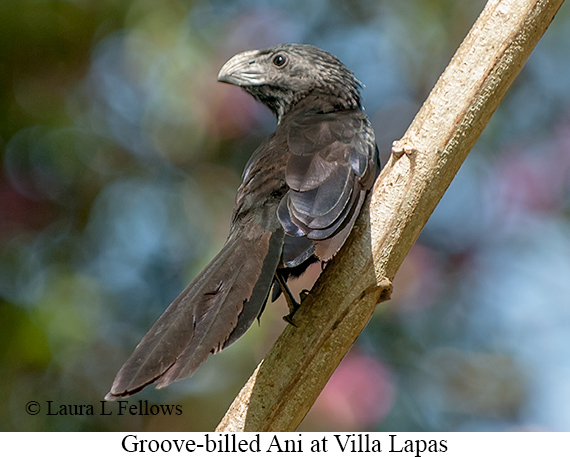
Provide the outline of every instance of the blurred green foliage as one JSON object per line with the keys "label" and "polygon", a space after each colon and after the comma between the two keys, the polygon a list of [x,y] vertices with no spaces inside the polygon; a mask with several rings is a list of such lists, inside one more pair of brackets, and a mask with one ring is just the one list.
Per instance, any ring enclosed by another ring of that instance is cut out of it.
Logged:
{"label": "blurred green foliage", "polygon": [[[113,415],[100,415],[101,402],[120,366],[159,314],[212,257],[225,240],[235,192],[247,157],[275,125],[270,113],[237,89],[215,83],[222,62],[237,52],[284,42],[310,42],[339,56],[365,84],[364,100],[385,161],[392,141],[400,137],[484,5],[484,1],[432,0],[394,1],[258,1],[24,0],[0,3],[0,431],[127,430],[212,431],[237,392],[284,326],[285,303],[269,305],[260,323],[231,348],[211,358],[193,377],[160,391],[146,389],[128,403],[177,404],[183,408],[180,416],[118,414],[118,404],[109,405]],[[394,299],[382,306],[330,382],[301,427],[305,430],[441,430],[570,429],[570,389],[566,382],[570,344],[570,60],[566,49],[570,38],[570,7],[564,5],[434,214],[396,278]],[[48,400],[53,405],[93,405],[95,415],[47,415]],[[296,290],[309,287],[320,272],[317,267],[295,284]],[[29,401],[38,401],[42,410],[35,416],[25,412]]]}

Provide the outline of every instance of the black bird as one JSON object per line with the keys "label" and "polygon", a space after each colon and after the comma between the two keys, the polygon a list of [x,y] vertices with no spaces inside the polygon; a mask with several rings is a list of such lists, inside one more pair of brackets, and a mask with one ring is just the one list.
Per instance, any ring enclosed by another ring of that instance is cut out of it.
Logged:
{"label": "black bird", "polygon": [[228,238],[220,252],[203,271],[172,303],[144,337],[117,375],[106,400],[132,395],[157,380],[159,388],[191,375],[210,354],[222,350],[241,337],[263,310],[273,285],[273,300],[282,292],[286,295],[291,314],[285,318],[290,321],[298,306],[287,289],[286,282],[290,276],[299,276],[313,261],[329,261],[340,249],[352,229],[367,193],[371,189],[380,167],[374,133],[361,105],[360,83],[336,57],[314,46],[293,44],[240,53],[231,58],[219,72],[218,81],[239,86],[269,108],[277,118],[277,128],[254,152],[244,170],[242,183],[238,190]]}

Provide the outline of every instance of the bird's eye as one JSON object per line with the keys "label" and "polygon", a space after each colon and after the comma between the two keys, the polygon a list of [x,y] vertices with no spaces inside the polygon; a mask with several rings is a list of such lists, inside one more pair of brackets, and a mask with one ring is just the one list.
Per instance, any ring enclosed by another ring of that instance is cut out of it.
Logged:
{"label": "bird's eye", "polygon": [[273,59],[273,63],[276,67],[280,67],[284,66],[287,60],[286,57],[280,54],[277,54]]}

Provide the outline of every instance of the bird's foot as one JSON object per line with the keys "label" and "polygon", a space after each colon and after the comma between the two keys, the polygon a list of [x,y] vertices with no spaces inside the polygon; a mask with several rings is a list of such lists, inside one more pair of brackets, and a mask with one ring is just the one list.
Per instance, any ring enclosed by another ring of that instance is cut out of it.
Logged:
{"label": "bird's foot", "polygon": [[293,319],[295,312],[294,310],[287,315],[283,316],[283,320],[295,327],[298,327],[293,320]]}
{"label": "bird's foot", "polygon": [[299,293],[300,298],[300,302],[298,302],[290,295],[285,295],[290,313],[282,318],[285,320],[285,321],[294,326],[297,327],[293,320],[294,315],[300,307],[303,302],[311,292],[305,289]]}
{"label": "bird's foot", "polygon": [[[288,291],[289,293],[284,294],[286,299],[287,304],[289,309],[289,314],[285,316],[283,316],[283,319],[290,324],[296,327],[298,326],[294,323],[293,318],[298,309],[300,308],[301,304],[295,300],[290,292],[290,291]],[[302,303],[302,298],[301,301]]]}
{"label": "bird's foot", "polygon": [[289,314],[283,317],[285,321],[294,326],[296,326],[293,321],[293,317],[300,305],[295,299],[286,284],[286,280],[283,278],[279,272],[275,272],[275,277],[278,283],[286,301],[289,309]]}

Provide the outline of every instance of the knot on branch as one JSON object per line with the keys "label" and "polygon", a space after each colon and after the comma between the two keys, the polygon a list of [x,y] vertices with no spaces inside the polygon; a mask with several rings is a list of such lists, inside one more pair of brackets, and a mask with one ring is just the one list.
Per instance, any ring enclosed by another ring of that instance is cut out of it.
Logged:
{"label": "knot on branch", "polygon": [[392,143],[392,153],[398,160],[402,155],[406,154],[406,155],[410,156],[418,150],[414,146],[409,143],[407,139],[402,139],[396,140]]}
{"label": "knot on branch", "polygon": [[373,294],[377,294],[376,303],[377,304],[390,300],[393,288],[391,280],[385,277],[381,280],[375,285],[370,287],[363,291],[360,297],[360,300],[364,299],[368,295]]}

